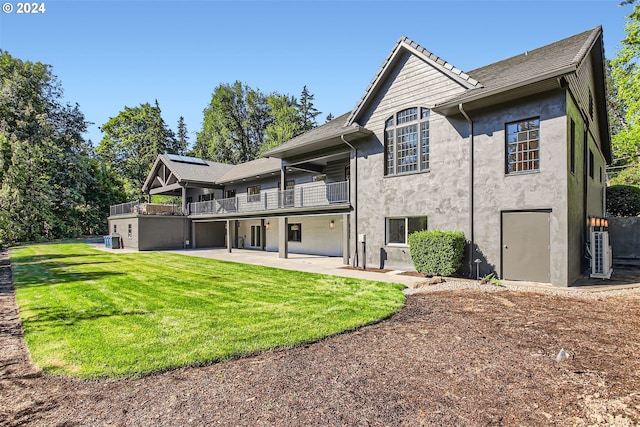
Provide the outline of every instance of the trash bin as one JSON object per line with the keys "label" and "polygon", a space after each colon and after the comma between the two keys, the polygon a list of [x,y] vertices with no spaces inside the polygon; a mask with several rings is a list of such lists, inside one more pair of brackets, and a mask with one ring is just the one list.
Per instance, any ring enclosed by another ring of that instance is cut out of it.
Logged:
{"label": "trash bin", "polygon": [[109,250],[112,246],[112,239],[110,235],[103,236],[104,238],[104,242],[105,248],[109,248]]}
{"label": "trash bin", "polygon": [[120,240],[120,234],[118,233],[112,233],[111,236],[111,248],[114,249],[121,249]]}

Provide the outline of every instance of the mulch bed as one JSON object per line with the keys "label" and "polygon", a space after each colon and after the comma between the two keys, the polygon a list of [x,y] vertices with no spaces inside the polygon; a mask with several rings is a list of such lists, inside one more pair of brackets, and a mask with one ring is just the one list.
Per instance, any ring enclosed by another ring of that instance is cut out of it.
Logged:
{"label": "mulch bed", "polygon": [[[458,290],[408,296],[405,308],[391,318],[374,325],[297,348],[266,352],[258,355],[202,367],[182,368],[137,379],[84,381],[43,374],[31,365],[22,340],[7,264],[4,260],[0,270],[0,425],[57,425],[74,426],[97,425],[134,426],[217,425],[251,426],[330,425],[386,426],[395,425],[636,425],[640,420],[640,298],[635,296],[588,299],[558,297],[531,292]],[[565,362],[555,361],[561,348],[571,355]]]}
{"label": "mulch bed", "polygon": [[[387,273],[392,271],[394,270],[388,269],[372,268],[368,267],[363,271],[372,272],[383,273]],[[345,267],[340,267],[340,269],[353,270],[364,270],[360,267],[344,266]]]}

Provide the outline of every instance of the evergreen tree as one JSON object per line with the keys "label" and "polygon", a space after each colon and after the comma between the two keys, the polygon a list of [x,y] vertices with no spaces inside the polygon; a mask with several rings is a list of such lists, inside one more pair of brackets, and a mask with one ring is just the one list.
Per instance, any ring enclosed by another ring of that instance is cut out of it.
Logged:
{"label": "evergreen tree", "polygon": [[180,116],[178,122],[177,126],[176,143],[176,154],[182,155],[185,154],[189,145],[189,140],[187,128],[183,116]]}
{"label": "evergreen tree", "polygon": [[309,92],[307,86],[305,85],[301,93],[299,105],[298,105],[300,120],[300,127],[302,132],[305,132],[314,128],[317,126],[316,117],[321,113],[314,107],[313,103],[314,95]]}

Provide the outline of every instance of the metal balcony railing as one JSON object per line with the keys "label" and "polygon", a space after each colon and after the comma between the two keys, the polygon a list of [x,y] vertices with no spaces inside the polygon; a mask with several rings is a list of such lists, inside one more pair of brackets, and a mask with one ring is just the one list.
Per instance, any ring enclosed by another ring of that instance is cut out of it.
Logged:
{"label": "metal balcony railing", "polygon": [[130,202],[122,204],[110,206],[110,216],[115,216],[135,214],[150,215],[183,215],[182,209],[180,205],[172,204],[157,204],[151,203]]}
{"label": "metal balcony railing", "polygon": [[231,198],[191,203],[188,208],[191,216],[202,215],[219,215],[288,209],[326,206],[349,203],[349,181],[333,183],[316,183],[300,185],[288,190],[266,190],[257,195],[253,195],[249,198],[245,193]]}

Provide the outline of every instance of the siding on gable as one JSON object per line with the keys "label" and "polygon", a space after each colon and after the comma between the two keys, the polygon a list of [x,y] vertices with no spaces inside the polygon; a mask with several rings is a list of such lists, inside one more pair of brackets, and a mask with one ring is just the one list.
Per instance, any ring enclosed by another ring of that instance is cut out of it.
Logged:
{"label": "siding on gable", "polygon": [[358,121],[363,126],[379,135],[383,129],[385,120],[399,109],[415,106],[431,107],[437,103],[442,101],[465,90],[461,85],[418,57],[405,53],[399,60],[396,66],[388,78],[380,88],[367,109]]}
{"label": "siding on gable", "polygon": [[[602,153],[602,144],[600,140],[600,129],[597,114],[598,108],[605,108],[599,105],[594,89],[593,62],[591,56],[588,55],[578,69],[576,73],[568,76],[568,80],[570,85],[570,89],[577,100],[578,107],[587,118],[588,122],[588,127],[599,148],[600,153]],[[593,117],[589,116],[589,94],[591,93]]]}

